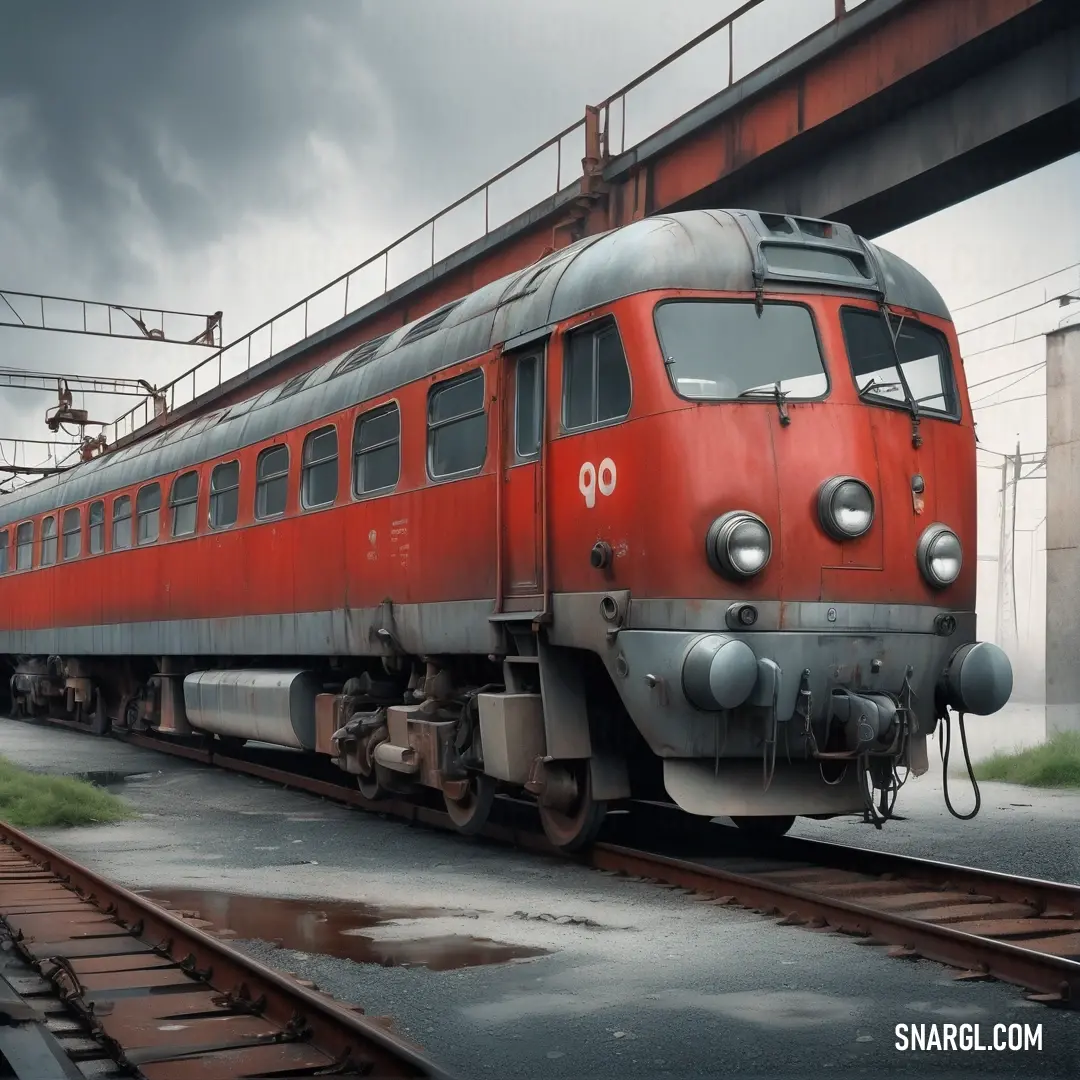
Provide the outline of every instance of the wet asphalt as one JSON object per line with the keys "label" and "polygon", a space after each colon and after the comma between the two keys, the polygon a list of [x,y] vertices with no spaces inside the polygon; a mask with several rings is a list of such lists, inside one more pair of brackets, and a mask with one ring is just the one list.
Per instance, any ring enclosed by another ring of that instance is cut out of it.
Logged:
{"label": "wet asphalt", "polygon": [[[152,891],[237,933],[233,943],[264,962],[310,979],[335,996],[393,1018],[395,1028],[458,1077],[645,1078],[880,1076],[974,1076],[1075,1077],[1080,1069],[1080,1015],[1027,1003],[1022,992],[999,983],[956,982],[936,963],[890,960],[882,950],[735,910],[698,904],[677,893],[569,864],[345,808],[312,796],[101,738],[0,720],[0,754],[29,769],[58,774],[85,774],[128,800],[141,814],[136,821],[99,827],[33,830],[37,837],[128,887]],[[980,817],[958,822],[941,805],[940,766],[904,789],[899,808],[906,818],[878,831],[853,821],[798,823],[801,835],[1080,883],[1079,795],[985,784]],[[903,1051],[896,1048],[897,1024],[978,1024],[987,1043],[995,1024],[1041,1025],[1042,1051]],[[966,811],[972,794],[957,780],[953,804]]]}

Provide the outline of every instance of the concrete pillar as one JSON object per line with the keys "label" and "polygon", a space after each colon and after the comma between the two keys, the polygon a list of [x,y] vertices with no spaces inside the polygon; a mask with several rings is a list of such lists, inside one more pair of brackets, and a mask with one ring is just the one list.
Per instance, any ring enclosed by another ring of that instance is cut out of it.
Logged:
{"label": "concrete pillar", "polygon": [[1072,325],[1047,334],[1047,491],[1046,554],[1047,558],[1046,647],[1046,737],[1063,730],[1080,732],[1080,325]]}

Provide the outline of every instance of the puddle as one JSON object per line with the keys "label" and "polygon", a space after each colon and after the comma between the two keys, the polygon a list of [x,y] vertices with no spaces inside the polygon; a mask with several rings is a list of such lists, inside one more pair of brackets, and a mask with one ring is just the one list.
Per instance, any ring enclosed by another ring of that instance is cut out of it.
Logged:
{"label": "puddle", "polygon": [[408,926],[401,928],[402,939],[392,940],[365,935],[362,931],[398,920],[443,919],[450,917],[476,917],[475,913],[442,908],[384,907],[346,901],[319,901],[260,897],[203,890],[144,890],[143,895],[156,902],[164,902],[181,911],[198,913],[198,917],[211,923],[215,929],[232,931],[238,938],[266,940],[291,951],[319,954],[387,967],[425,967],[435,972],[496,964],[548,954],[550,950],[520,946],[462,934],[411,938]]}
{"label": "puddle", "polygon": [[70,774],[71,778],[83,781],[99,787],[106,787],[128,782],[145,781],[158,774],[146,772],[125,772],[113,770],[104,770],[102,771],[89,771]]}

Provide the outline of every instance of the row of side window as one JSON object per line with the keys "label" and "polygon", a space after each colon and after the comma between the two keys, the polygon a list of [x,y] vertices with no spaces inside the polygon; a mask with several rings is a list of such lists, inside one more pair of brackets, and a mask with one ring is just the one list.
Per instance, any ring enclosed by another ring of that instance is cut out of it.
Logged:
{"label": "row of side window", "polygon": [[[400,411],[396,402],[359,416],[354,431],[354,494],[359,497],[388,493],[397,485],[400,469]],[[305,511],[330,506],[336,501],[338,481],[337,427],[330,424],[307,435],[302,453],[301,504]],[[160,535],[161,485],[157,481],[141,488],[135,496],[135,526],[133,538],[131,495],[116,496],[112,504],[110,550],[118,551],[155,542]],[[285,514],[289,472],[289,447],[279,443],[260,452],[256,462],[255,520],[263,521]],[[236,459],[215,464],[210,476],[209,525],[212,530],[226,529],[239,519],[240,462]],[[173,482],[169,499],[172,538],[187,537],[196,534],[199,485],[198,471],[193,469],[178,476]],[[14,563],[12,567],[8,529],[0,532],[0,574],[33,567],[34,521],[26,521],[15,529]],[[79,507],[62,511],[60,556],[65,562],[82,555],[82,515]],[[88,506],[88,555],[101,554],[105,549],[105,502],[99,498]],[[42,519],[39,567],[52,566],[59,560],[55,514]]]}
{"label": "row of side window", "polygon": [[[619,419],[629,413],[631,392],[629,371],[615,322],[608,319],[568,335],[563,394],[563,425],[568,432]],[[428,473],[434,480],[462,477],[479,472],[486,459],[488,442],[484,371],[478,367],[461,376],[432,385],[428,399]],[[358,416],[353,433],[353,493],[357,498],[385,494],[396,488],[400,473],[400,409],[395,401]],[[308,434],[303,444],[300,499],[303,510],[321,509],[335,503],[338,487],[338,428],[331,423]],[[159,481],[142,486],[135,496],[133,537],[131,495],[116,496],[112,503],[110,551],[153,543],[159,538],[162,497]],[[539,451],[542,410],[542,366],[539,355],[527,358],[519,371],[515,407],[515,446],[519,460]],[[286,510],[290,460],[289,446],[279,443],[263,449],[256,458],[255,521],[281,517]],[[209,528],[216,531],[234,525],[239,515],[240,461],[234,459],[216,464],[210,475]],[[59,539],[55,514],[42,519],[40,567],[82,555],[81,509],[73,506],[62,513]],[[196,534],[199,473],[193,469],[176,477],[169,493],[170,533],[174,539]],[[12,568],[8,529],[0,532],[0,574],[33,567],[34,521],[17,525]],[[88,505],[88,555],[105,552],[105,502],[100,498]]]}

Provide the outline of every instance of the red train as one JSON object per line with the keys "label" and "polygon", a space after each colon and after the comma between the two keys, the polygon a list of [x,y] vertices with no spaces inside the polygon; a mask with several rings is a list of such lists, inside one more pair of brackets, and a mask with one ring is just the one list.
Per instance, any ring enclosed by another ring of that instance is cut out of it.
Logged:
{"label": "red train", "polygon": [[955,332],[943,299],[918,271],[836,223],[752,212],[703,210],[655,217],[580,242],[252,398],[0,497],[0,657],[7,665],[12,709],[167,734],[264,741],[330,757],[370,794],[438,792],[464,832],[481,826],[498,790],[532,793],[551,840],[569,849],[591,841],[613,801],[671,800],[693,815],[730,816],[744,828],[783,832],[797,815],[888,814],[901,769],[926,770],[926,736],[948,711],[992,714],[1008,701],[1013,675],[1003,652],[975,639],[976,445]]}

